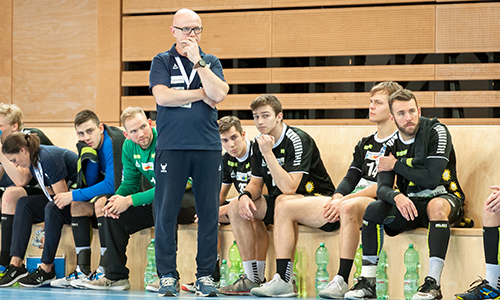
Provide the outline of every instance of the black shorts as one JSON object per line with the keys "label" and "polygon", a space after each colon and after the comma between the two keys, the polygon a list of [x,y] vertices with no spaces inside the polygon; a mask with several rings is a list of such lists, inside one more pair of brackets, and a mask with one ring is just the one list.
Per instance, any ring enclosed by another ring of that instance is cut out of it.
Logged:
{"label": "black shorts", "polygon": [[463,201],[453,194],[448,193],[448,194],[439,195],[435,197],[420,198],[416,197],[409,199],[414,203],[419,216],[412,221],[407,221],[401,214],[395,204],[388,216],[384,221],[384,229],[386,234],[390,236],[395,236],[403,232],[414,229],[423,227],[424,228],[428,228],[429,220],[427,213],[427,206],[430,201],[435,198],[441,198],[445,199],[450,203],[451,209],[448,219],[449,219],[449,224],[453,226],[461,221],[464,215],[464,205]]}
{"label": "black shorts", "polygon": [[327,223],[320,227],[319,229],[326,232],[330,232],[338,230],[340,227],[340,221],[337,221],[333,223]]}
{"label": "black shorts", "polygon": [[270,195],[263,195],[267,204],[267,208],[266,213],[262,221],[267,225],[272,224],[274,224],[274,220],[275,202],[276,196]]}

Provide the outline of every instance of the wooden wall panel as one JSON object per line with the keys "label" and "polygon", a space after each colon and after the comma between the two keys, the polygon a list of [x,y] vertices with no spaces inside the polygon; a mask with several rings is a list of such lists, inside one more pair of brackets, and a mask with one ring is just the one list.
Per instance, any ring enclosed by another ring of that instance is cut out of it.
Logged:
{"label": "wooden wall panel", "polygon": [[12,34],[13,36],[12,19],[13,7],[12,0],[0,0],[0,10],[1,14],[0,21],[0,102],[7,103],[11,103],[12,97]]}
{"label": "wooden wall panel", "polygon": [[500,47],[500,7],[500,3],[482,3],[460,4],[438,5],[436,9],[436,53],[481,52],[497,52]]}
{"label": "wooden wall panel", "polygon": [[82,1],[75,0],[67,1],[62,0],[40,1],[16,0],[14,4],[13,25],[14,34],[13,41],[13,102],[19,105],[24,113],[25,120],[35,122],[72,121],[76,113],[83,109],[96,109],[96,12],[97,0]]}
{"label": "wooden wall panel", "polygon": [[457,92],[437,92],[435,97],[436,107],[500,107],[500,91],[461,91]]}
{"label": "wooden wall panel", "polygon": [[192,0],[188,2],[180,0],[167,1],[163,0],[123,0],[123,14],[142,13],[173,12],[185,7],[197,11],[224,10],[246,9],[259,8],[267,8],[271,7],[271,0],[213,0],[209,1],[203,0]]}
{"label": "wooden wall panel", "polygon": [[422,81],[434,80],[434,65],[389,65],[385,66],[356,66],[334,67],[315,67],[293,68],[272,68],[272,83],[281,83],[336,82],[359,82],[382,81],[390,80],[399,81],[415,81],[424,80]]}
{"label": "wooden wall panel", "polygon": [[490,63],[488,64],[451,64],[435,65],[436,71],[436,76],[435,80],[489,80],[500,79],[500,63]]}
{"label": "wooden wall panel", "polygon": [[[448,64],[402,65],[365,66],[325,67],[266,68],[258,68],[224,69],[225,80],[230,84],[256,84],[279,83],[310,83],[333,82],[363,82],[392,80],[399,81],[422,81],[445,80],[489,80],[500,79],[500,63],[491,63],[487,64]],[[149,86],[149,71],[124,71],[122,74],[122,86]]]}
{"label": "wooden wall panel", "polygon": [[121,0],[97,1],[97,30],[96,83],[96,92],[97,96],[96,107],[96,112],[102,122],[110,123],[111,122],[119,122],[121,88],[120,84],[121,68],[121,37]]}
{"label": "wooden wall panel", "polygon": [[[220,58],[238,58],[271,57],[271,12],[263,12],[248,12],[205,14],[200,14],[204,28],[200,45],[204,52],[215,55]],[[155,15],[153,16],[132,16],[123,18],[123,61],[150,61],[158,53],[169,50],[175,40],[169,29],[172,24],[173,15]]]}
{"label": "wooden wall panel", "polygon": [[435,25],[435,6],[419,6],[394,6],[332,9],[308,10],[290,10],[273,12],[273,57],[316,56],[379,54],[434,53]]}
{"label": "wooden wall panel", "polygon": [[[389,4],[410,3],[415,2],[410,0],[311,0],[307,1],[299,0],[273,0],[272,7],[288,7],[323,6],[329,6],[352,5],[356,5],[379,4]],[[425,0],[420,2],[437,2],[434,0]]]}

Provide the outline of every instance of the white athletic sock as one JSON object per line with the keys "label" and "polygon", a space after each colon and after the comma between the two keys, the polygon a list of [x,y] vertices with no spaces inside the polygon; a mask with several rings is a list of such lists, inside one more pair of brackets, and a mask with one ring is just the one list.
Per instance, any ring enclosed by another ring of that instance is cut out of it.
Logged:
{"label": "white athletic sock", "polygon": [[257,279],[258,273],[256,260],[250,260],[248,261],[243,261],[243,265],[245,273],[246,274],[248,279],[254,282],[257,282]]}
{"label": "white athletic sock", "polygon": [[103,266],[99,266],[97,269],[102,273],[105,274],[104,269],[104,267]]}
{"label": "white athletic sock", "polygon": [[500,289],[500,283],[499,285],[500,277],[500,265],[488,264],[486,264],[486,276],[485,278],[493,288]]}
{"label": "white athletic sock", "polygon": [[257,261],[257,265],[259,281],[262,282],[264,281],[265,277],[265,261]]}
{"label": "white athletic sock", "polygon": [[367,278],[375,278],[376,276],[376,270],[377,266],[376,264],[374,265],[363,265],[362,268],[361,274],[360,276]]}
{"label": "white athletic sock", "polygon": [[101,256],[104,255],[104,254],[107,249],[106,247],[102,247],[101,246],[100,251]]}
{"label": "white athletic sock", "polygon": [[78,255],[81,251],[86,249],[90,249],[90,246],[86,246],[88,247],[75,247],[76,252]]}
{"label": "white athletic sock", "polygon": [[429,276],[435,279],[437,283],[437,285],[440,285],[441,274],[444,267],[444,260],[438,257],[430,257],[429,260],[429,271],[428,276]]}

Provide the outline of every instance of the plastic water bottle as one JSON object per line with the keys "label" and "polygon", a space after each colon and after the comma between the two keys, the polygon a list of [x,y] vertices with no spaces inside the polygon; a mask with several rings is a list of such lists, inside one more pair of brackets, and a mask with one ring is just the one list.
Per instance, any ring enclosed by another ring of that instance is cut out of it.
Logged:
{"label": "plastic water bottle", "polygon": [[413,295],[417,293],[418,286],[419,280],[417,271],[417,267],[419,263],[418,252],[413,248],[413,244],[410,244],[408,249],[404,252],[404,263],[406,267],[407,271],[404,276],[404,296],[406,300],[412,299]]}
{"label": "plastic water bottle", "polygon": [[315,276],[315,287],[316,297],[318,297],[319,291],[323,290],[326,285],[328,284],[329,280],[329,275],[326,269],[329,261],[329,252],[324,245],[324,243],[320,243],[320,245],[315,253],[315,260],[318,267]]}
{"label": "plastic water bottle", "polygon": [[241,268],[242,262],[240,254],[237,245],[235,240],[229,249],[229,261],[231,262],[231,266],[229,270],[229,278],[228,285],[232,284],[238,279],[241,272]]}
{"label": "plastic water bottle", "polygon": [[356,251],[354,260],[354,264],[356,268],[356,272],[354,274],[353,279],[354,283],[357,283],[357,278],[361,276],[362,264],[362,259],[363,253],[362,248],[362,244],[360,244],[358,249]]}
{"label": "plastic water bottle", "polygon": [[296,249],[295,255],[292,273],[292,281],[293,279],[297,286],[297,291],[300,295],[301,288],[300,290],[300,282],[298,269],[297,267],[299,262],[298,259],[298,253]]}
{"label": "plastic water bottle", "polygon": [[386,250],[382,250],[379,256],[379,260],[377,265],[376,280],[376,289],[377,299],[388,299],[388,280],[386,271],[387,265],[387,255],[385,251]]}
{"label": "plastic water bottle", "polygon": [[223,259],[225,260],[222,260],[222,264],[220,268],[220,287],[224,287],[228,285],[229,270],[229,266],[227,264],[227,260]]}
{"label": "plastic water bottle", "polygon": [[155,253],[155,239],[151,239],[151,241],[147,247],[146,255],[147,261],[147,265],[145,269],[144,278],[144,287],[145,289],[148,284],[155,282],[158,278],[156,266]]}

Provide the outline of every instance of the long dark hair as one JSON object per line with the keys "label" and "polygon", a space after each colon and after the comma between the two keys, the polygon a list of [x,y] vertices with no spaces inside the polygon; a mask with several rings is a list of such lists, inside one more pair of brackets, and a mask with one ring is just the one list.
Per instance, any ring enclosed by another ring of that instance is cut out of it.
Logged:
{"label": "long dark hair", "polygon": [[40,141],[39,137],[35,134],[26,134],[19,132],[15,132],[8,136],[3,144],[2,149],[3,154],[15,154],[19,153],[22,148],[26,148],[30,156],[30,161],[32,166],[36,167],[39,157],[40,145]]}

